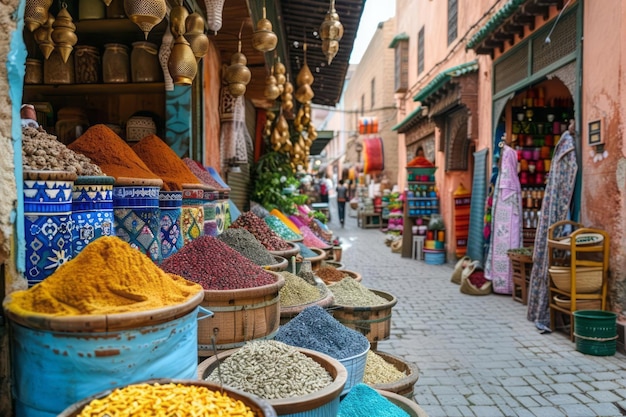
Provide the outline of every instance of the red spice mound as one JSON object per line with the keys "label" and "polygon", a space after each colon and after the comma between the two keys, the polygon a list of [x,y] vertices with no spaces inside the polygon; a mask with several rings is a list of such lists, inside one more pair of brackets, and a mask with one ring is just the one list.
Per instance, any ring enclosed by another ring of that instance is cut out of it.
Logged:
{"label": "red spice mound", "polygon": [[206,290],[230,290],[257,287],[276,283],[275,277],[240,254],[222,241],[210,236],[204,236],[196,239],[187,244],[178,252],[164,260],[160,267],[166,272],[182,276],[188,280],[199,284]]}
{"label": "red spice mound", "polygon": [[475,287],[479,289],[488,281],[484,276],[484,272],[482,271],[475,271],[467,278],[471,284]]}
{"label": "red spice mound", "polygon": [[183,189],[182,184],[201,184],[200,180],[195,176],[179,156],[174,152],[172,148],[156,135],[149,135],[131,147],[133,150],[149,168],[163,179],[163,189],[167,191],[179,191]]}
{"label": "red spice mound", "polygon": [[223,191],[227,189],[220,185],[206,169],[199,163],[189,158],[184,158],[183,161],[194,175],[204,184],[210,187],[215,191]]}
{"label": "red spice mound", "polygon": [[281,238],[272,230],[269,227],[265,221],[252,212],[248,211],[240,215],[235,222],[231,224],[230,228],[244,228],[254,235],[256,239],[260,241],[267,250],[272,251],[282,251],[294,248],[291,244]]}
{"label": "red spice mound", "polygon": [[128,144],[109,128],[102,124],[98,124],[91,127],[82,135],[67,147],[71,150],[82,154],[91,159],[93,163],[97,164],[105,174],[117,178],[122,177],[152,179],[160,179],[158,175],[151,171],[148,167],[137,155]]}

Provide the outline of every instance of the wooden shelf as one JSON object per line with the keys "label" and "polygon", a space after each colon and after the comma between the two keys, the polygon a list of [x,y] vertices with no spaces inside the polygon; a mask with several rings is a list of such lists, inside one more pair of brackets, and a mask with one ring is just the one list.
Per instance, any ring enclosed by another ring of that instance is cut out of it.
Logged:
{"label": "wooden shelf", "polygon": [[66,84],[52,85],[48,84],[32,85],[24,85],[24,91],[33,94],[39,94],[51,96],[57,96],[99,94],[104,95],[113,94],[117,95],[122,94],[145,94],[149,93],[160,94],[164,94],[165,90],[165,84],[162,82],[158,83],[118,83],[96,84]]}

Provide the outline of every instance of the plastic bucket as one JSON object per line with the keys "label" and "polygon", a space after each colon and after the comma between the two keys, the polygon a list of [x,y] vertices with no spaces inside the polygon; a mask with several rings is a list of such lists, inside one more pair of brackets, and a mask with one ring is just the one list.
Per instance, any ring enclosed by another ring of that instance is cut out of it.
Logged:
{"label": "plastic bucket", "polygon": [[368,343],[367,349],[363,352],[354,356],[338,360],[347,370],[347,378],[341,396],[345,395],[349,393],[352,387],[362,382],[363,380],[367,358],[367,354],[370,349],[370,345]]}
{"label": "plastic bucket", "polygon": [[182,192],[178,191],[160,191],[159,195],[160,225],[159,238],[161,250],[161,255],[162,259],[166,259],[177,252],[183,247],[182,228],[181,218],[182,214]]}
{"label": "plastic bucket", "polygon": [[[341,362],[327,355],[317,351],[297,347],[298,351],[308,356],[327,370],[333,379],[331,384],[316,392],[306,395],[295,397],[271,400],[267,400],[271,406],[275,409],[278,416],[293,417],[336,417],[339,408],[340,398],[343,392],[349,374]],[[219,358],[214,356],[200,363],[197,371],[199,379],[203,380],[212,373],[214,369],[218,366],[220,360],[224,360],[237,351],[237,349],[232,349],[219,354]]]}
{"label": "plastic bucket", "polygon": [[576,339],[576,350],[582,353],[597,356],[610,356],[616,354],[617,334],[617,314],[613,312],[598,310],[579,310],[572,313],[574,317],[574,335]]}
{"label": "plastic bucket", "polygon": [[[12,331],[11,346],[13,373],[13,395],[15,402],[15,415],[21,417],[54,417],[69,406],[87,397],[108,389],[153,378],[169,378],[190,379],[195,377],[197,364],[197,325],[199,307],[203,294],[200,292],[182,304],[155,310],[100,316],[73,316],[59,317],[49,316],[45,319],[14,315],[8,311]],[[101,329],[102,324],[109,328]]]}
{"label": "plastic bucket", "polygon": [[63,171],[25,171],[23,187],[24,206],[25,258],[25,273],[29,286],[37,284],[52,274],[61,265],[71,259],[73,254],[72,241],[72,197],[73,183],[76,178],[76,174]]}
{"label": "plastic bucket", "polygon": [[161,251],[159,238],[160,224],[159,196],[160,186],[156,185],[159,180],[135,180],[139,183],[143,182],[145,185],[140,184],[134,185],[126,185],[118,180],[113,190],[114,217],[115,223],[115,235],[127,242],[132,246],[148,256],[156,263],[161,263]]}
{"label": "plastic bucket", "polygon": [[74,257],[80,253],[84,247],[92,241],[102,236],[109,236],[114,235],[114,221],[112,192],[115,179],[113,177],[101,176],[79,176],[74,183],[72,195],[72,219],[73,223],[72,238],[73,255]]}

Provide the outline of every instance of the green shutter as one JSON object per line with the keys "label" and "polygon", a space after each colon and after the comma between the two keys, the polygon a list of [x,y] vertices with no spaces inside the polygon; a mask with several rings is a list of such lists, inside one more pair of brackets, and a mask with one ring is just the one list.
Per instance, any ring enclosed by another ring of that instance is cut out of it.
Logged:
{"label": "green shutter", "polygon": [[483,222],[486,197],[487,171],[487,161],[489,150],[485,149],[474,153],[474,172],[470,210],[470,217],[467,255],[473,260],[479,260],[482,264],[483,260],[483,253],[484,237],[483,232],[484,222]]}

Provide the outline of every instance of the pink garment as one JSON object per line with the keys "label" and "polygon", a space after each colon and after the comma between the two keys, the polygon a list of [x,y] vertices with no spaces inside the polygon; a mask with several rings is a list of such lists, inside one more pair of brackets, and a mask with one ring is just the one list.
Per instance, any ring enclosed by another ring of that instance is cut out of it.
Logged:
{"label": "pink garment", "polygon": [[513,289],[511,267],[507,252],[511,249],[522,247],[522,211],[521,188],[517,171],[517,152],[505,144],[503,148],[499,175],[497,179],[493,203],[491,232],[492,238],[485,265],[485,276],[492,281],[492,288],[495,293],[506,294],[511,294]]}

